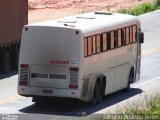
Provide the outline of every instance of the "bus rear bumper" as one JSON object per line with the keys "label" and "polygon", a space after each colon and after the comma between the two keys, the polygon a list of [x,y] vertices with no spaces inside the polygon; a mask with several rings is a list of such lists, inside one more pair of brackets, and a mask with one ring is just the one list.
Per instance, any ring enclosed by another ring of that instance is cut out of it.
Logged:
{"label": "bus rear bumper", "polygon": [[19,95],[31,97],[36,96],[56,97],[72,98],[76,98],[81,99],[80,90],[78,89],[63,89],[47,88],[35,87],[31,87],[19,86],[18,89],[18,93]]}

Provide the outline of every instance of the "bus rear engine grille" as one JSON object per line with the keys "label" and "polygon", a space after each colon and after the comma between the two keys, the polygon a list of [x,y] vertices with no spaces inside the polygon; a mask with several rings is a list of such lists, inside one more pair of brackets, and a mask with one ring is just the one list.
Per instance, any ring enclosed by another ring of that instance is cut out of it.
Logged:
{"label": "bus rear engine grille", "polygon": [[65,76],[67,75],[54,74],[42,74],[36,73],[32,73],[31,76],[33,78],[37,78],[50,79],[65,79],[65,81],[67,77]]}

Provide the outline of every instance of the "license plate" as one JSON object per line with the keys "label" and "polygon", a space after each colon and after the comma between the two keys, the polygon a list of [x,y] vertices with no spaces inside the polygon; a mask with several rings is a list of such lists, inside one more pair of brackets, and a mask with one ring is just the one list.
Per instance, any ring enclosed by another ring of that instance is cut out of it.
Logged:
{"label": "license plate", "polygon": [[53,90],[49,90],[43,89],[42,92],[42,94],[53,94]]}

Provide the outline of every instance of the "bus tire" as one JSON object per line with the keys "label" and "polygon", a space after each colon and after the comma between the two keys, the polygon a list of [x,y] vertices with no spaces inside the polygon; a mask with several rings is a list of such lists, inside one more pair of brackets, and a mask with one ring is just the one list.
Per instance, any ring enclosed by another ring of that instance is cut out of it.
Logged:
{"label": "bus tire", "polygon": [[95,84],[95,85],[92,98],[91,100],[91,104],[94,105],[98,104],[102,102],[103,98],[104,94],[103,96],[103,86],[102,88],[103,84],[102,80],[98,81],[98,79]]}
{"label": "bus tire", "polygon": [[9,52],[5,52],[3,62],[3,71],[2,69],[3,73],[8,73],[10,70],[10,56]]}

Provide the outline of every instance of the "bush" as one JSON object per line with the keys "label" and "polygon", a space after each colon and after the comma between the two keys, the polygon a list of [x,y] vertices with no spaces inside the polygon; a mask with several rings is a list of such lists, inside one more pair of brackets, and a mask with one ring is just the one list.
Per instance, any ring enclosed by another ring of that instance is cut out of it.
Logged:
{"label": "bush", "polygon": [[149,3],[145,3],[141,5],[132,9],[130,12],[130,14],[134,15],[138,15],[150,12],[151,11],[155,10],[153,4]]}
{"label": "bush", "polygon": [[152,3],[145,3],[135,7],[131,9],[127,9],[123,8],[118,10],[117,12],[125,14],[129,14],[138,16],[139,15],[150,12],[155,10],[160,9],[160,0],[156,0]]}
{"label": "bush", "polygon": [[150,97],[148,101],[148,99],[146,99],[146,105],[148,109],[148,114],[160,114],[160,97],[158,96],[154,96],[156,97]]}
{"label": "bush", "polygon": [[155,5],[156,7],[160,7],[160,0],[155,0]]}
{"label": "bush", "polygon": [[[134,117],[138,117],[139,115],[139,119],[141,117],[142,119],[140,120],[147,120],[143,117],[150,116],[151,118],[153,114],[153,116],[156,115],[160,115],[160,95],[155,95],[157,96],[152,97],[154,96],[148,97],[146,95],[146,99],[144,99],[141,101],[137,101],[133,102],[133,104],[130,103],[130,104],[125,107],[124,105],[124,107],[119,110],[121,111],[117,111],[118,115],[121,118],[119,119],[119,118],[115,120],[133,120],[131,117],[133,116]],[[126,118],[128,115],[128,119]],[[157,119],[158,120],[159,116]],[[106,119],[101,119],[104,120]]]}
{"label": "bush", "polygon": [[[132,106],[133,107],[129,107],[123,111],[123,113],[118,114],[123,116],[128,115],[140,115],[144,116],[151,115],[159,115],[160,113],[160,96],[158,95],[156,96],[152,97],[154,96],[148,97],[146,95],[146,99],[145,101],[144,99],[142,104],[142,100],[140,104]],[[144,105],[144,101],[146,102]]]}

